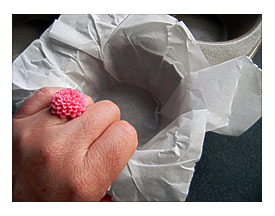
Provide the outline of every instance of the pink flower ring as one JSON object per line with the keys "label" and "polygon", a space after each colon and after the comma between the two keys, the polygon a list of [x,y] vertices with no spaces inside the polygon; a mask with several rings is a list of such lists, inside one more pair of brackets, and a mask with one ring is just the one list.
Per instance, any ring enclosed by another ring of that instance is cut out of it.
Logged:
{"label": "pink flower ring", "polygon": [[85,105],[86,105],[86,101],[83,94],[77,91],[70,88],[66,88],[68,89],[63,89],[55,93],[52,97],[50,105],[51,109],[51,113],[54,115],[59,115],[62,119],[67,117],[71,119],[72,119],[81,115],[86,110]]}

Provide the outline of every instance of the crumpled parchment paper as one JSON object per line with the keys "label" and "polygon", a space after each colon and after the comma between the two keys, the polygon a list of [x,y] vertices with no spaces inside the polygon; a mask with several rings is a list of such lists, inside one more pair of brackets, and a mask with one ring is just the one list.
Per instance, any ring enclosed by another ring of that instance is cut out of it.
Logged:
{"label": "crumpled parchment paper", "polygon": [[74,88],[92,97],[96,100],[112,99],[122,108],[122,117],[129,121],[137,128],[139,139],[139,146],[135,153],[117,179],[111,186],[108,192],[112,197],[114,201],[184,201],[187,195],[196,162],[200,159],[205,132],[210,131],[228,135],[240,135],[259,119],[261,115],[261,70],[246,56],[239,57],[215,66],[210,66],[189,30],[183,23],[168,15],[62,15],[43,34],[40,39],[33,42],[13,63],[13,102],[19,106],[25,98],[41,87],[55,87]]}

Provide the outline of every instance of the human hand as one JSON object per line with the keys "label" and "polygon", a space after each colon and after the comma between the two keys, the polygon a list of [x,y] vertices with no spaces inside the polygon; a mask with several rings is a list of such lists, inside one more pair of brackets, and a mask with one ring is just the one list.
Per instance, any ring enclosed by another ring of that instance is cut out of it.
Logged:
{"label": "human hand", "polygon": [[118,107],[110,101],[102,101],[94,103],[92,99],[85,95],[87,103],[85,112],[79,117],[72,120],[62,119],[50,113],[49,105],[52,95],[62,88],[42,88],[27,99],[13,116],[13,201],[100,201],[105,195],[109,187],[123,169],[134,152],[138,144],[136,130],[129,123],[120,120],[120,111]]}

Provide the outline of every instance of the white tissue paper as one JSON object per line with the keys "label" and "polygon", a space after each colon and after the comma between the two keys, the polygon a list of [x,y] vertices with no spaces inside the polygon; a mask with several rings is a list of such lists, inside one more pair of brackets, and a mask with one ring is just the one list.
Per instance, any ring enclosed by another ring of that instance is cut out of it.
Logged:
{"label": "white tissue paper", "polygon": [[110,99],[117,103],[121,109],[123,118],[131,123],[136,127],[139,138],[139,146],[130,160],[117,179],[111,186],[108,192],[114,201],[184,201],[187,196],[195,165],[201,157],[203,142],[206,131],[213,131],[221,134],[232,135],[240,135],[258,120],[261,115],[261,72],[248,57],[244,56],[210,67],[199,46],[188,29],[183,23],[168,15],[62,15],[43,34],[39,40],[35,40],[13,63],[13,102],[19,106],[22,101],[32,93],[42,87],[55,87],[74,88],[92,97],[95,101],[103,99]]}

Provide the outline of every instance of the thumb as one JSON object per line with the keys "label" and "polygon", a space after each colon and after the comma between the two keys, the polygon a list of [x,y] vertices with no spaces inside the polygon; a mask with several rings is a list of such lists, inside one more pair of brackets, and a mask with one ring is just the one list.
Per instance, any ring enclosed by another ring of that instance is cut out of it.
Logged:
{"label": "thumb", "polygon": [[[86,167],[88,173],[92,172],[94,176],[88,181],[93,181],[88,185],[93,185],[95,190],[96,188],[97,190],[98,201],[104,196],[109,187],[115,180],[126,165],[128,161],[131,157],[135,150],[138,144],[137,135],[135,128],[126,121],[116,121],[108,127],[105,131],[90,147],[86,155]],[[96,179],[94,177],[95,175]]]}

